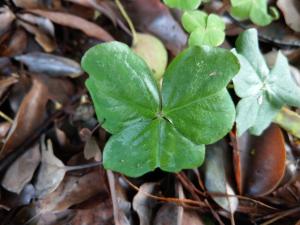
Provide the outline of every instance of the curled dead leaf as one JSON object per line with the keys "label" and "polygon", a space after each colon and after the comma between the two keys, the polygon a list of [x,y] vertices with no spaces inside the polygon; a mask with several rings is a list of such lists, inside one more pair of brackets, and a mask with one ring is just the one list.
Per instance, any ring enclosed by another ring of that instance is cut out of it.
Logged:
{"label": "curled dead leaf", "polygon": [[6,78],[0,80],[0,99],[1,99],[3,95],[7,90],[10,86],[18,82],[18,79],[17,78],[13,76],[10,76]]}
{"label": "curled dead leaf", "polygon": [[64,165],[63,162],[54,155],[53,150],[52,141],[48,140],[46,145],[43,140],[41,144],[42,156],[41,161],[41,165],[39,169],[37,177],[37,181],[35,184],[36,192],[37,196],[42,197],[54,191],[60,184],[65,176],[66,170]]}
{"label": "curled dead leaf", "polygon": [[280,129],[277,125],[272,124],[261,136],[252,136],[247,133],[237,138],[236,142],[235,159],[234,166],[235,164],[236,177],[240,192],[248,195],[257,196],[263,196],[273,191],[280,182],[284,175],[286,154],[283,135]]}
{"label": "curled dead leaf", "polygon": [[297,0],[278,0],[277,3],[278,8],[282,11],[285,20],[287,25],[292,29],[297,32],[300,32],[300,2]]}
{"label": "curled dead leaf", "polygon": [[232,214],[236,211],[239,203],[238,198],[234,196],[235,192],[230,182],[232,167],[231,168],[230,150],[226,141],[222,140],[212,145],[208,145],[206,153],[207,154],[205,163],[204,168],[205,182],[205,186],[213,199],[217,204],[227,211]]}
{"label": "curled dead leaf", "polygon": [[11,123],[9,122],[4,122],[0,123],[0,142],[3,142],[6,137],[8,133],[10,128],[11,128]]}
{"label": "curled dead leaf", "polygon": [[6,155],[14,150],[22,144],[29,136],[33,134],[36,129],[43,123],[45,117],[46,111],[46,104],[48,100],[47,95],[48,97],[48,90],[44,83],[39,80],[34,78],[32,82],[32,86],[30,90],[26,95],[22,101],[14,120],[12,127],[4,144],[1,151],[0,158],[3,159]]}
{"label": "curled dead leaf", "polygon": [[58,8],[61,4],[61,0],[53,0],[49,1],[37,0],[13,0],[14,4],[18,7],[27,9],[38,8]]}
{"label": "curled dead leaf", "polygon": [[107,194],[105,186],[103,185],[105,182],[104,180],[105,178],[102,170],[102,172],[97,169],[95,169],[79,177],[77,176],[67,175],[64,179],[60,186],[53,192],[42,199],[38,202],[39,207],[39,211],[42,213],[53,211],[60,212],[76,204],[83,202],[96,195],[104,192]]}
{"label": "curled dead leaf", "polygon": [[0,22],[1,20],[0,27],[0,37],[6,32],[7,32],[10,27],[10,26],[15,19],[15,15],[13,13],[9,8],[5,6],[5,7],[0,8]]}
{"label": "curled dead leaf", "polygon": [[138,0],[134,1],[126,0],[125,3],[126,9],[138,29],[139,28],[143,32],[152,34],[159,38],[171,52],[175,55],[182,51],[186,44],[187,40],[187,36],[178,23],[174,18],[167,7],[159,0]]}
{"label": "curled dead leaf", "polygon": [[111,41],[115,39],[106,31],[99,26],[80,17],[71,14],[60,12],[55,12],[43,10],[36,9],[34,10],[28,10],[31,12],[38,15],[45,17],[49,19],[55,23],[65,26],[81,30],[83,32],[87,35],[103,41]]}
{"label": "curled dead leaf", "polygon": [[40,29],[48,34],[52,37],[56,36],[55,35],[55,28],[53,23],[47,18],[42,17],[40,16],[36,16],[32,14],[26,13],[22,14],[21,13],[17,14],[18,17],[19,18],[26,22],[36,26]]}
{"label": "curled dead leaf", "polygon": [[24,55],[16,56],[15,59],[25,64],[28,68],[30,72],[40,73],[51,76],[69,76],[73,78],[77,77],[83,74],[83,72],[81,69],[80,65],[75,61],[68,58],[63,57],[45,53],[37,52],[32,52]]}
{"label": "curled dead leaf", "polygon": [[158,211],[154,219],[153,224],[154,225],[177,225],[181,224],[179,223],[180,219],[179,220],[180,212],[180,208],[182,207],[175,205],[177,204],[170,203],[166,203],[162,205]]}
{"label": "curled dead leaf", "polygon": [[101,161],[101,152],[97,142],[95,138],[93,137],[91,137],[86,143],[84,149],[84,158],[88,160],[93,158],[98,161]]}
{"label": "curled dead leaf", "polygon": [[51,52],[55,50],[57,46],[55,41],[52,37],[42,30],[35,26],[25,22],[18,20],[18,24],[24,28],[27,31],[35,36],[35,39],[40,46],[47,52]]}
{"label": "curled dead leaf", "polygon": [[16,160],[8,169],[5,174],[1,183],[4,188],[9,191],[19,194],[23,189],[26,185],[32,178],[36,169],[40,162],[40,153],[39,146],[40,145],[36,144],[33,146]]}
{"label": "curled dead leaf", "polygon": [[26,32],[22,29],[17,29],[8,40],[1,44],[0,49],[0,55],[2,56],[6,56],[11,57],[20,54],[24,52],[27,46],[27,36]]}
{"label": "curled dead leaf", "polygon": [[151,225],[151,220],[155,204],[155,201],[154,201],[147,196],[146,197],[145,193],[149,193],[152,194],[156,186],[156,183],[146,183],[142,185],[141,185],[138,192],[133,199],[133,208],[137,213],[139,217],[140,225]]}

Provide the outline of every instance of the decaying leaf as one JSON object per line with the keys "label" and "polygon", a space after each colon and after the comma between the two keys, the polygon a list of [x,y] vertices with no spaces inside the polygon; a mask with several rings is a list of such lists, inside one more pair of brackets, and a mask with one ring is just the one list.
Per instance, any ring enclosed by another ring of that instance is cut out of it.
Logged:
{"label": "decaying leaf", "polygon": [[45,114],[46,104],[48,100],[47,95],[48,97],[48,88],[39,79],[33,78],[33,83],[31,88],[22,101],[14,120],[12,128],[11,128],[7,138],[1,151],[0,158],[4,158],[7,154],[11,152],[25,141],[29,136],[33,134],[36,129],[44,122]]}
{"label": "decaying leaf", "polygon": [[60,212],[67,209],[71,206],[78,204],[98,194],[102,194],[107,195],[106,185],[102,185],[105,183],[103,173],[97,169],[95,169],[79,177],[77,176],[67,175],[64,179],[60,186],[53,192],[42,199],[38,202],[39,207],[38,211],[42,213],[53,211]]}
{"label": "decaying leaf", "polygon": [[159,38],[172,53],[176,55],[185,47],[187,40],[187,36],[181,27],[171,14],[168,8],[158,0],[139,0],[133,1],[127,0],[123,2],[125,2],[127,11],[131,17],[137,28],[138,28],[144,32],[152,34]]}
{"label": "decaying leaf", "polygon": [[48,139],[47,144],[47,146],[42,140],[41,145],[42,156],[41,161],[41,165],[39,169],[37,177],[37,181],[35,185],[37,196],[42,197],[52,192],[59,186],[63,179],[65,175],[66,171],[65,167],[62,161],[55,156],[53,152],[52,142]]}
{"label": "decaying leaf", "polygon": [[1,20],[0,27],[0,38],[10,27],[11,23],[15,20],[15,16],[11,10],[7,7],[4,7],[0,8],[0,22]]}
{"label": "decaying leaf", "polygon": [[3,56],[7,56],[9,57],[17,55],[23,53],[25,49],[27,46],[27,36],[26,32],[22,29],[17,29],[8,40],[1,44],[0,49],[0,55]]}
{"label": "decaying leaf", "polygon": [[100,161],[101,157],[101,152],[97,142],[95,138],[94,137],[90,137],[87,141],[84,148],[84,155],[85,159],[89,160],[89,159],[93,158],[98,161]]}
{"label": "decaying leaf", "polygon": [[297,0],[278,0],[277,3],[277,5],[282,12],[284,16],[286,23],[290,28],[297,32],[300,32],[300,2]]}
{"label": "decaying leaf", "polygon": [[55,40],[49,35],[37,27],[31,24],[19,20],[18,23],[21,26],[27,31],[35,36],[35,39],[40,46],[47,52],[51,52],[55,50],[57,46]]}
{"label": "decaying leaf", "polygon": [[267,129],[264,132],[260,137],[252,136],[246,133],[237,139],[237,151],[235,151],[236,162],[233,164],[235,165],[236,177],[239,191],[244,194],[255,196],[263,196],[273,191],[280,182],[284,175],[285,169],[285,165],[286,153],[284,145],[284,139],[279,127],[273,124]]}
{"label": "decaying leaf", "polygon": [[69,76],[73,78],[80,76],[83,73],[79,64],[75,61],[64,57],[51,54],[44,53],[38,52],[33,52],[24,55],[16,56],[15,59],[25,64],[31,72],[40,73],[51,76]]}
{"label": "decaying leaf", "polygon": [[0,142],[3,142],[5,139],[10,129],[12,124],[9,122],[4,122],[0,123]]}
{"label": "decaying leaf", "polygon": [[[238,198],[234,196],[235,194],[234,190],[229,179],[232,177],[230,171],[231,173],[232,166],[231,168],[230,152],[227,144],[223,139],[215,144],[209,145],[206,152],[207,156],[205,163],[204,169],[205,181],[205,186],[210,194],[214,201],[224,209],[232,214],[236,211],[239,203]],[[222,195],[224,196],[217,196]]]}
{"label": "decaying leaf", "polygon": [[25,8],[25,9],[38,8],[48,8],[59,7],[61,3],[61,0],[53,0],[49,1],[37,0],[13,0],[14,4],[18,7]]}
{"label": "decaying leaf", "polygon": [[36,144],[33,146],[17,159],[8,169],[5,174],[1,183],[3,187],[9,191],[19,194],[23,189],[27,183],[31,180],[34,174],[36,169],[40,162],[40,151],[39,146],[40,145]]}
{"label": "decaying leaf", "polygon": [[16,83],[17,81],[18,83],[18,79],[17,78],[13,76],[9,76],[9,77],[1,79],[0,80],[0,99],[10,86]]}
{"label": "decaying leaf", "polygon": [[155,201],[154,201],[146,195],[144,194],[147,193],[151,194],[154,190],[156,186],[156,183],[145,183],[139,187],[139,191],[135,196],[133,200],[133,208],[137,213],[139,217],[140,225],[151,225],[151,220],[153,212],[154,204],[155,206]]}
{"label": "decaying leaf", "polygon": [[55,12],[43,10],[35,9],[33,10],[28,10],[31,12],[38,15],[43,16],[58,24],[81,30],[83,32],[87,35],[91,37],[93,37],[103,41],[111,41],[115,39],[106,31],[99,26],[80,17],[71,14],[60,12]]}
{"label": "decaying leaf", "polygon": [[198,212],[197,214],[197,211],[194,211],[186,209],[185,208],[182,221],[182,225],[205,225],[205,224],[202,220]]}
{"label": "decaying leaf", "polygon": [[38,27],[39,29],[43,31],[47,34],[48,34],[52,37],[55,37],[55,28],[53,23],[47,18],[42,17],[40,16],[36,16],[32,14],[26,13],[22,14],[21,13],[17,14],[18,17],[19,18]]}
{"label": "decaying leaf", "polygon": [[153,222],[153,225],[180,225],[181,218],[180,220],[179,216],[180,218],[180,208],[182,207],[175,205],[177,204],[170,203],[166,203],[162,205],[157,212]]}

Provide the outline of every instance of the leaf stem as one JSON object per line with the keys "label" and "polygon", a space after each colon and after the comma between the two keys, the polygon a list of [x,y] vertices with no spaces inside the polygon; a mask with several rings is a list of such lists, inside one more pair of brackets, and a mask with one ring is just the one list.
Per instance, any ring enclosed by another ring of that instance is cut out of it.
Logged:
{"label": "leaf stem", "polygon": [[285,107],[281,109],[281,110],[274,119],[273,122],[277,123],[279,125],[293,135],[298,138],[300,138],[300,115],[296,113]]}
{"label": "leaf stem", "polygon": [[102,162],[95,162],[91,163],[82,165],[70,166],[65,166],[65,171],[71,171],[84,169],[98,166],[102,165]]}
{"label": "leaf stem", "polygon": [[0,117],[1,117],[10,123],[13,123],[13,119],[11,118],[1,111],[0,112]]}
{"label": "leaf stem", "polygon": [[115,0],[115,2],[119,9],[122,15],[125,19],[128,24],[129,27],[131,31],[133,40],[132,41],[132,45],[134,46],[137,42],[137,34],[133,24],[132,21],[128,15],[121,2],[119,1],[121,0]]}

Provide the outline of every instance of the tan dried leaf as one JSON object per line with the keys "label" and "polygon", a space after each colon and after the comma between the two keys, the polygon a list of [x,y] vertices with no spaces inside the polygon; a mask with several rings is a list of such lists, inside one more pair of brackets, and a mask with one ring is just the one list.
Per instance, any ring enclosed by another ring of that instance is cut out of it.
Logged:
{"label": "tan dried leaf", "polygon": [[50,138],[47,142],[47,147],[43,140],[41,146],[42,151],[42,155],[41,166],[38,173],[37,177],[37,181],[35,185],[37,196],[42,197],[54,191],[55,191],[62,181],[65,175],[66,171],[66,169],[62,161],[55,156],[53,152],[53,147]]}
{"label": "tan dried leaf", "polygon": [[17,159],[8,169],[5,174],[1,184],[6,189],[11,192],[17,193],[18,195],[22,191],[25,186],[32,178],[36,169],[40,162],[41,157],[40,152],[39,146],[40,145],[36,144],[33,146]]}
{"label": "tan dried leaf", "polygon": [[55,23],[65,26],[81,30],[83,32],[87,35],[91,37],[93,37],[103,41],[111,41],[115,39],[109,34],[109,33],[99,26],[80,17],[70,14],[61,12],[57,12],[42,10],[37,9],[33,10],[28,10],[31,12],[38,15],[43,16],[49,19]]}

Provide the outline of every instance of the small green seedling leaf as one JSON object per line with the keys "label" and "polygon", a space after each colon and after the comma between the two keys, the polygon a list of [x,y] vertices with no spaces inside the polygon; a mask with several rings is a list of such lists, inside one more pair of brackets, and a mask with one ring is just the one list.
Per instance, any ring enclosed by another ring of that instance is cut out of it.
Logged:
{"label": "small green seedling leaf", "polygon": [[249,19],[254,23],[261,26],[265,26],[271,23],[274,19],[278,19],[278,12],[275,7],[270,7],[270,14],[268,13],[268,9],[267,0],[231,0],[231,15],[237,19],[242,20]]}
{"label": "small green seedling leaf", "polygon": [[171,8],[177,8],[183,10],[192,10],[197,9],[200,5],[202,1],[203,0],[163,0],[166,5]]}
{"label": "small green seedling leaf", "polygon": [[153,35],[147,34],[138,33],[136,36],[137,40],[136,41],[132,47],[133,51],[142,58],[143,58],[151,70],[154,76],[154,78],[158,81],[161,79],[164,73],[167,66],[168,58],[167,50],[161,41]]}
{"label": "small green seedling leaf", "polygon": [[293,80],[290,73],[288,61],[284,55],[280,52],[278,52],[277,59],[275,64],[271,71],[269,69],[259,49],[258,43],[257,32],[255,29],[250,29],[240,34],[236,42],[236,51],[235,53],[239,59],[241,66],[240,72],[233,78],[235,92],[241,99],[237,106],[237,119],[236,117],[238,135],[241,136],[246,130],[250,128],[250,134],[259,135],[267,128],[283,106],[286,105],[300,107],[300,89]]}
{"label": "small green seedling leaf", "polygon": [[104,148],[103,162],[105,168],[120,172],[132,177],[136,177],[158,168],[170,172],[177,172],[183,169],[194,168],[202,164],[205,153],[205,144],[213,143],[229,132],[232,127],[235,116],[235,108],[230,96],[226,89],[227,84],[239,70],[239,64],[237,58],[228,50],[209,47],[191,47],[179,54],[169,66],[165,72],[161,92],[158,88],[146,63],[124,44],[117,42],[99,44],[87,51],[82,60],[82,67],[89,75],[86,85],[92,97],[99,120],[103,123],[103,127],[113,134]]}
{"label": "small green seedling leaf", "polygon": [[225,24],[223,20],[218,16],[214,14],[207,15],[204,11],[195,10],[193,11],[187,11],[183,14],[182,19],[182,23],[184,27],[187,32],[191,33],[189,40],[189,45],[192,46],[199,45],[197,46],[205,45],[214,46],[218,46],[222,44],[225,38]]}

